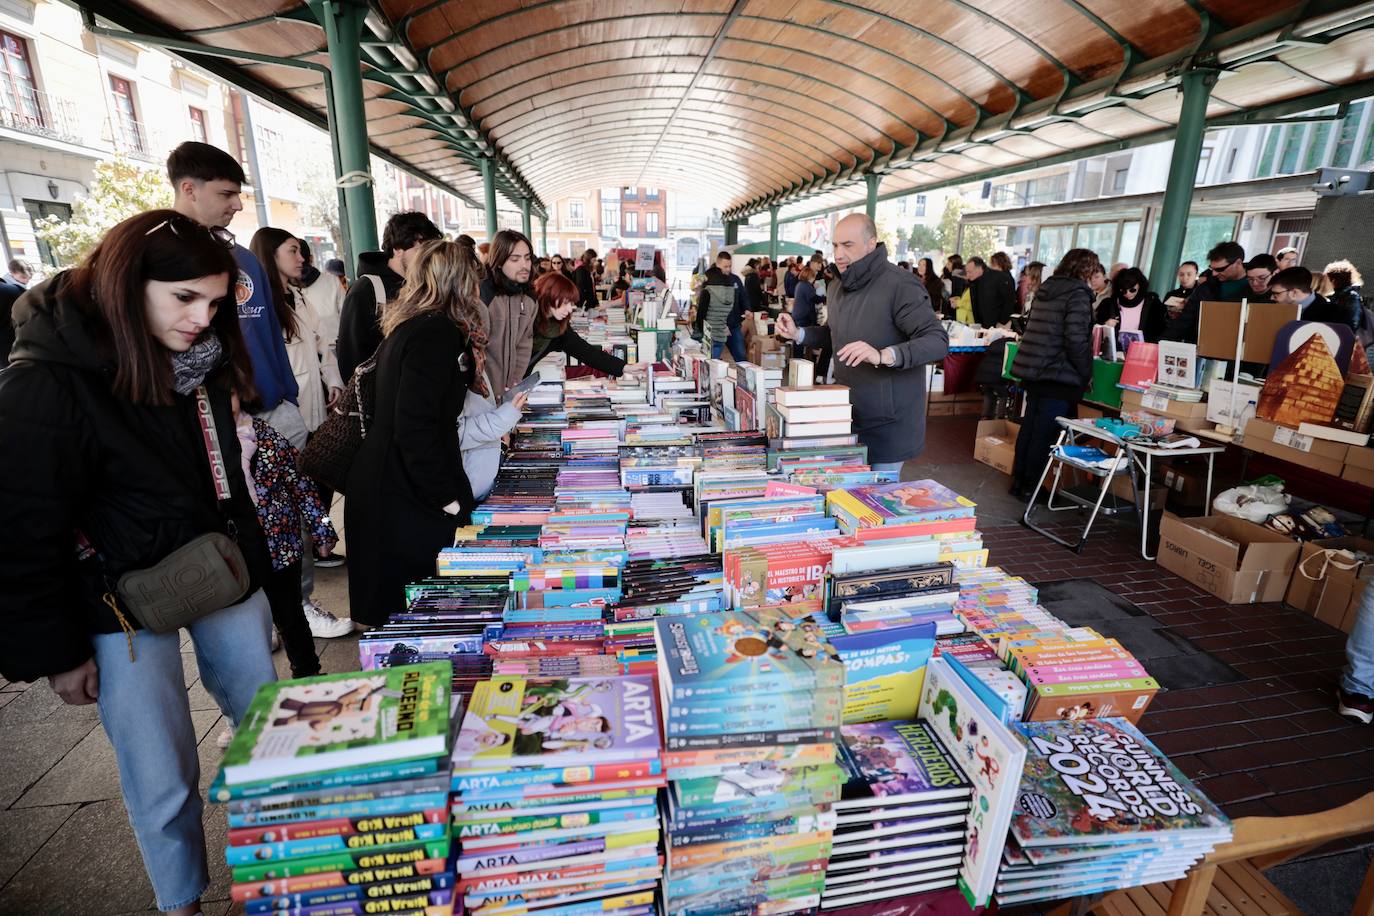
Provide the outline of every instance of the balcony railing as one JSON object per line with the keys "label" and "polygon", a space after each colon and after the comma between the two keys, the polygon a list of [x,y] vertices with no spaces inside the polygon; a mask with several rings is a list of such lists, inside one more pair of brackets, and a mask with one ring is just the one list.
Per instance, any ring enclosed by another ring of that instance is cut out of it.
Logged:
{"label": "balcony railing", "polygon": [[560,225],[562,230],[567,231],[589,231],[591,227],[591,222],[586,216],[578,217],[573,217],[570,216],[561,218]]}
{"label": "balcony railing", "polygon": [[115,151],[131,157],[149,161],[157,161],[164,158],[170,148],[159,134],[155,134],[142,122],[129,118],[118,117],[106,120],[105,138],[111,143]]}
{"label": "balcony railing", "polygon": [[69,142],[79,142],[81,138],[76,105],[72,101],[37,90],[29,85],[15,82],[8,75],[0,75],[0,126],[26,133]]}

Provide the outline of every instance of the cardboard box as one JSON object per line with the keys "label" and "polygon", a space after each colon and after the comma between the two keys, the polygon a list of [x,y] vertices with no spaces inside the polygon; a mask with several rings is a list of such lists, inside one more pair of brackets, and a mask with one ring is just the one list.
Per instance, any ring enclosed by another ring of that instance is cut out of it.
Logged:
{"label": "cardboard box", "polygon": [[1121,717],[1137,724],[1160,688],[1154,678],[1142,678],[1110,680],[1096,682],[1041,685],[1032,690],[1024,716],[1024,721],[1056,721],[1083,718]]}
{"label": "cardboard box", "polygon": [[[1345,537],[1303,543],[1298,567],[1293,576],[1284,600],[1287,604],[1347,633],[1351,632],[1363,591],[1374,577],[1374,563],[1359,564],[1352,569],[1346,569],[1327,563],[1325,571],[1321,570],[1322,560],[1316,559],[1307,564],[1308,558],[1326,549],[1343,549],[1374,553],[1374,540],[1355,537]],[[1323,573],[1319,579],[1308,578],[1302,571],[1303,563],[1311,573]]]}
{"label": "cardboard box", "polygon": [[1213,425],[1206,417],[1208,407],[1207,402],[1189,403],[1128,390],[1122,392],[1121,411],[1142,411],[1152,414],[1173,418],[1176,422],[1176,429],[1184,431],[1213,429]]}
{"label": "cardboard box", "polygon": [[1374,470],[1372,470],[1347,463],[1343,468],[1340,476],[1344,479],[1363,487],[1374,489]]}
{"label": "cardboard box", "polygon": [[1300,545],[1291,539],[1252,523],[1228,516],[1208,516],[1184,519],[1166,511],[1161,521],[1158,563],[1191,583],[1232,604],[1282,601],[1298,560]]}
{"label": "cardboard box", "polygon": [[1004,474],[1010,475],[1014,464],[1015,444],[1019,431],[1019,425],[1009,420],[982,420],[978,424],[974,455],[975,460],[985,464]]}
{"label": "cardboard box", "polygon": [[1236,442],[1245,448],[1334,476],[1341,476],[1350,448],[1347,444],[1298,435],[1295,430],[1255,417],[1247,422],[1242,436]]}
{"label": "cardboard box", "polygon": [[1154,465],[1154,473],[1155,481],[1162,486],[1178,505],[1193,508],[1200,507],[1209,512],[1209,507],[1203,506],[1206,498],[1207,466],[1203,460],[1180,458],[1166,463],[1158,463]]}
{"label": "cardboard box", "polygon": [[1374,470],[1374,448],[1368,447],[1350,446],[1345,457],[1345,465],[1367,470]]}

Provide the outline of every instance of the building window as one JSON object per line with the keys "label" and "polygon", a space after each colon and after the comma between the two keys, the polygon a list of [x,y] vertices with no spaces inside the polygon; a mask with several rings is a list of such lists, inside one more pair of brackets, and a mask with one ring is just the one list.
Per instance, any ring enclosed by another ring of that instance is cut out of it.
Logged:
{"label": "building window", "polygon": [[1294,174],[1298,169],[1299,156],[1304,146],[1304,141],[1307,131],[1303,125],[1288,126],[1282,145],[1282,151],[1278,169],[1280,174]]}
{"label": "building window", "polygon": [[1326,157],[1328,143],[1332,133],[1333,122],[1322,122],[1314,125],[1309,134],[1308,145],[1304,156],[1302,170],[1309,171],[1319,168],[1327,164]]}
{"label": "building window", "polygon": [[897,199],[897,214],[900,216],[906,216],[907,214],[909,197],[901,197]]}
{"label": "building window", "polygon": [[1123,168],[1115,171],[1113,175],[1112,184],[1112,192],[1115,194],[1122,194],[1125,192],[1129,175],[1129,168]]}
{"label": "building window", "polygon": [[578,222],[584,221],[586,217],[585,206],[585,202],[578,200],[569,201],[568,207],[569,217],[571,221]]}
{"label": "building window", "polygon": [[[585,239],[574,239],[569,241],[568,245],[569,249],[569,258],[574,260],[578,258],[587,247],[587,243]],[[570,267],[572,265],[564,265]]]}
{"label": "building window", "polygon": [[634,235],[638,233],[638,214],[635,212],[626,212],[624,215],[624,232],[628,235]]}
{"label": "building window", "polygon": [[914,216],[919,217],[926,217],[927,197],[925,194],[917,194],[914,198]]}
{"label": "building window", "polygon": [[26,42],[21,37],[0,30],[0,118],[3,122],[34,127],[43,125],[44,120]]}
{"label": "building window", "polygon": [[624,187],[622,190],[622,196],[626,199],[635,199],[637,196],[635,187]]}
{"label": "building window", "polygon": [[208,142],[207,138],[206,121],[206,114],[204,110],[194,107],[189,107],[188,111],[191,127],[191,135],[194,140],[204,143]]}
{"label": "building window", "polygon": [[650,212],[646,214],[646,233],[651,236],[656,236],[660,230],[660,215],[656,212]]}
{"label": "building window", "polygon": [[129,80],[111,74],[109,80],[116,121],[114,126],[117,142],[140,152],[145,151],[142,127],[138,120],[133,88]]}
{"label": "building window", "polygon": [[1368,102],[1362,101],[1351,105],[1346,116],[1341,123],[1332,161],[1333,166],[1343,168],[1353,168],[1359,163],[1353,156],[1356,141],[1359,135],[1359,128]]}
{"label": "building window", "polygon": [[645,197],[649,200],[657,200],[660,196],[660,190],[656,188],[651,189],[646,189]]}
{"label": "building window", "polygon": [[1274,162],[1276,154],[1278,141],[1281,128],[1277,127],[1270,127],[1266,136],[1259,163],[1256,170],[1257,177],[1267,177],[1273,174]]}
{"label": "building window", "polygon": [[612,231],[618,222],[618,211],[616,207],[612,206],[603,207],[601,223],[603,231]]}

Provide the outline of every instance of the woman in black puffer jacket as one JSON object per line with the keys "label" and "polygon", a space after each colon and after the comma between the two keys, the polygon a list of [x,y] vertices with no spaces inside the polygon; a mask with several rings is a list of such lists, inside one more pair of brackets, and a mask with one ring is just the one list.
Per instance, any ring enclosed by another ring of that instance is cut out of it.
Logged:
{"label": "woman in black puffer jacket", "polygon": [[1050,450],[1060,430],[1056,417],[1075,417],[1077,403],[1092,381],[1091,337],[1094,320],[1091,289],[1087,279],[1101,266],[1097,255],[1088,249],[1072,249],[1066,254],[1052,275],[1036,292],[1026,328],[1011,368],[1026,393],[1025,413],[1016,443],[1011,494],[1028,499],[1044,470]]}

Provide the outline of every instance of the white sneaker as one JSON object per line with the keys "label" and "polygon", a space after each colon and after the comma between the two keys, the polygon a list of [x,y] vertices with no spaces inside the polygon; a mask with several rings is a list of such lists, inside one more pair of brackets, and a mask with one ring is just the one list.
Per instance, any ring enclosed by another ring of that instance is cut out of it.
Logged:
{"label": "white sneaker", "polygon": [[303,602],[303,608],[313,636],[317,638],[335,638],[351,634],[353,630],[352,620],[346,619],[340,619],[320,606],[314,600]]}
{"label": "white sneaker", "polygon": [[221,749],[227,749],[232,742],[235,732],[233,726],[226,726],[218,736],[216,740],[217,747]]}

